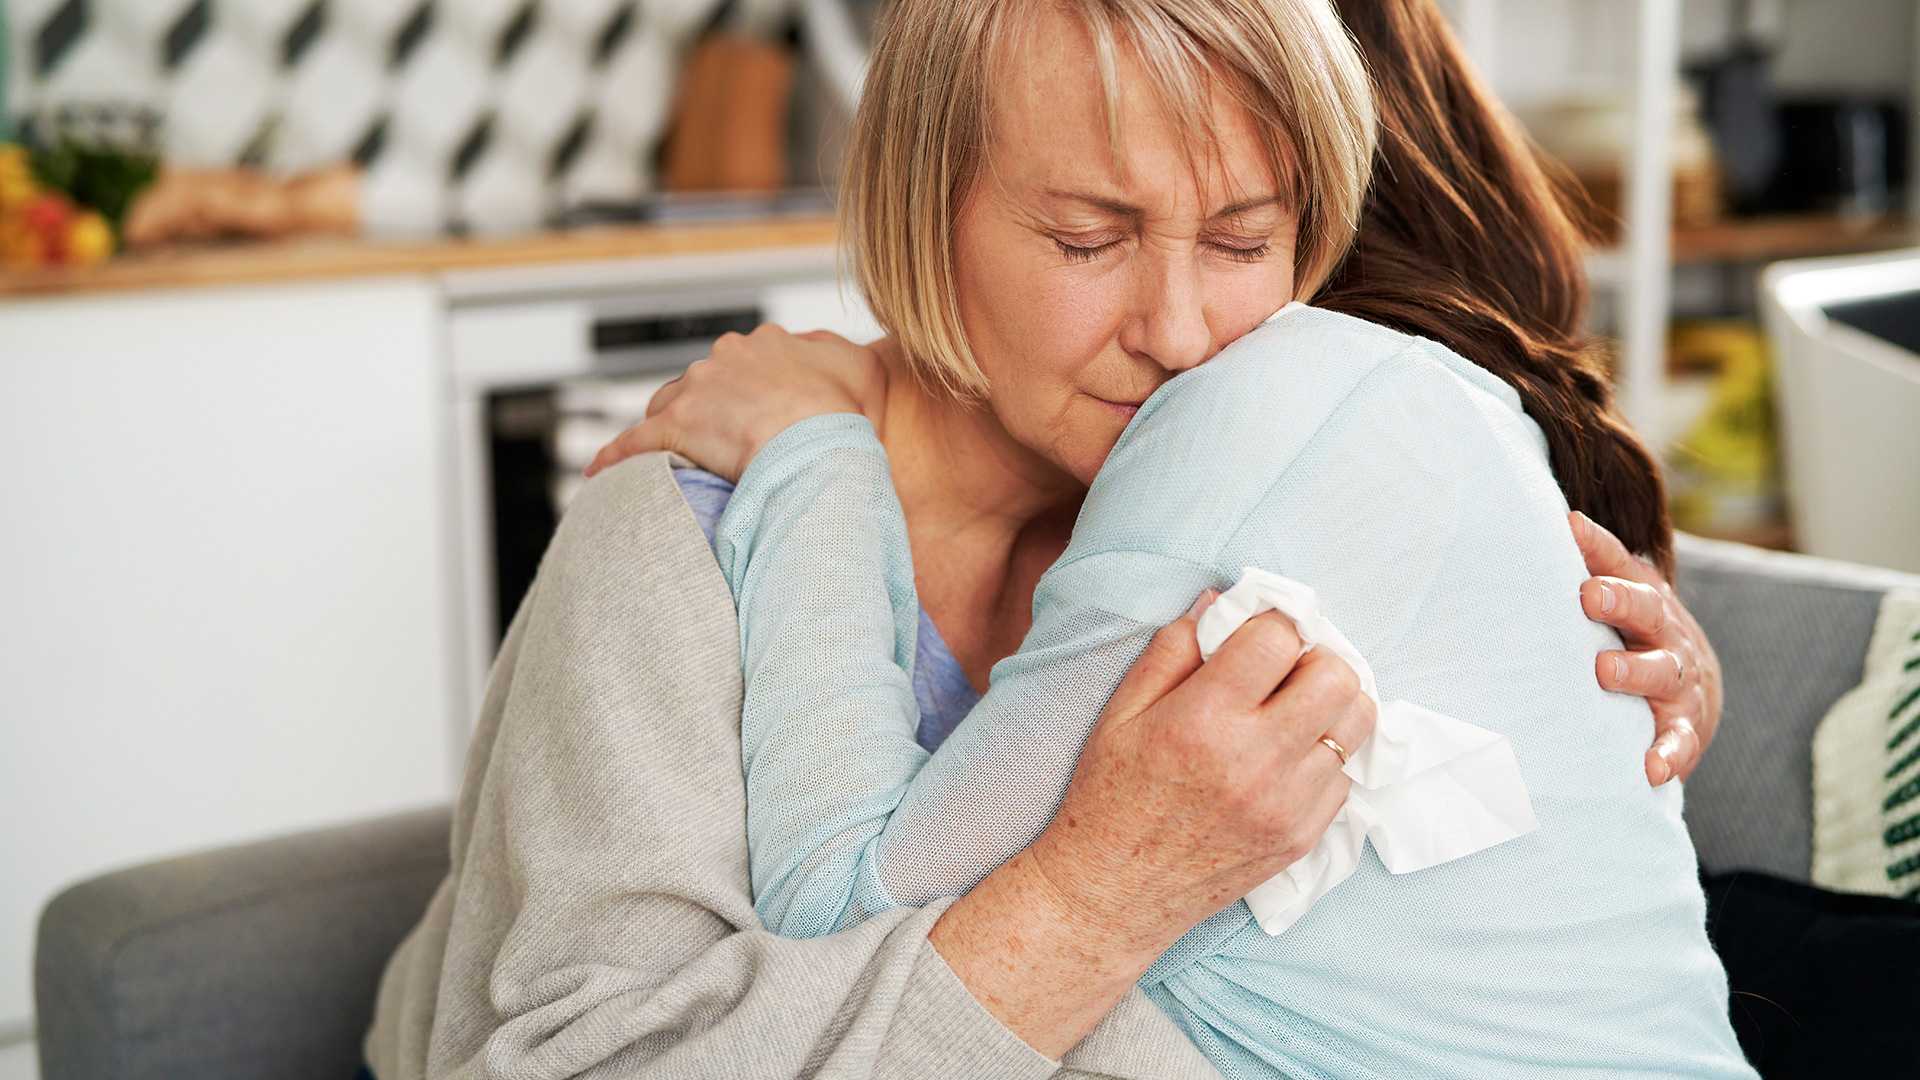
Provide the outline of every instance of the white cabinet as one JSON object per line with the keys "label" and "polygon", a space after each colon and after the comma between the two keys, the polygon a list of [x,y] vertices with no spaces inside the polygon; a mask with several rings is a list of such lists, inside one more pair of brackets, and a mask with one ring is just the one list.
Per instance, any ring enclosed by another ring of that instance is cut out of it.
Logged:
{"label": "white cabinet", "polygon": [[442,302],[438,286],[421,278],[282,287],[155,292],[0,304],[0,824],[0,1030],[21,1025],[31,1012],[29,962],[36,909],[60,886],[114,865],[451,798],[466,704],[456,669],[457,619]]}

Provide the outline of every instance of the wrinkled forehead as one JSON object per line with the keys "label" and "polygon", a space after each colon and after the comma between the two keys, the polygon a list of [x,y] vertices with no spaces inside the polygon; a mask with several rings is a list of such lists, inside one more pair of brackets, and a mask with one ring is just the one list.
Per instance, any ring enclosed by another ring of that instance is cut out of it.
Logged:
{"label": "wrinkled forehead", "polygon": [[1301,192],[1296,153],[1280,118],[1289,110],[1153,5],[1109,5],[1096,0],[1014,0],[999,6],[998,18],[987,26],[989,72],[981,102],[981,166],[992,172],[1021,159],[1103,171],[1125,185],[1145,162],[1149,176],[1159,171],[1151,163],[1171,151],[1199,188],[1218,187],[1238,198],[1257,186],[1296,206]]}

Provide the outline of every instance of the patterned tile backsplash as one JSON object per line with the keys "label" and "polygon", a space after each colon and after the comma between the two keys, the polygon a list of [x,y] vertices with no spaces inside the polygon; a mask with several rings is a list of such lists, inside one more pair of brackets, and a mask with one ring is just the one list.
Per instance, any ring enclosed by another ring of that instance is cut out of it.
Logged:
{"label": "patterned tile backsplash", "polygon": [[169,161],[182,166],[256,165],[290,173],[351,159],[367,167],[365,218],[379,231],[510,230],[534,226],[563,206],[587,199],[631,199],[653,189],[653,156],[666,124],[676,60],[723,0],[2,0],[10,29],[8,108],[22,117],[52,117],[100,106],[151,108],[160,116],[157,137]]}

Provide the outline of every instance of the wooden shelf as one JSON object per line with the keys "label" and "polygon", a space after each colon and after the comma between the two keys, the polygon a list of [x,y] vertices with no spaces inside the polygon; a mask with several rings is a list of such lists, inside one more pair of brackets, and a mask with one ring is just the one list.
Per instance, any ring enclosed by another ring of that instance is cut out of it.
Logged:
{"label": "wooden shelf", "polygon": [[[1730,220],[1710,226],[1676,229],[1672,235],[1672,263],[1677,266],[1758,263],[1787,259],[1883,251],[1920,245],[1920,222],[1900,215],[1871,219],[1848,218],[1832,215],[1788,215]],[[1611,246],[1588,250],[1584,263],[1589,281],[1597,288],[1618,289],[1627,286],[1627,260],[1621,248]]]}
{"label": "wooden shelf", "polygon": [[[1797,258],[1888,250],[1920,245],[1920,223],[1899,214],[1867,219],[1829,215],[1787,215],[1728,220],[1708,226],[1676,228],[1672,236],[1672,262],[1678,266],[1720,263],[1752,263]],[[1589,276],[1597,284],[1618,284],[1624,280],[1625,260],[1620,249],[1611,247],[1591,250],[1586,257]]]}
{"label": "wooden shelf", "polygon": [[1782,216],[1732,220],[1708,226],[1675,230],[1672,256],[1676,264],[1715,262],[1747,262],[1892,249],[1920,243],[1920,228],[1903,215],[1863,218],[1827,214]]}

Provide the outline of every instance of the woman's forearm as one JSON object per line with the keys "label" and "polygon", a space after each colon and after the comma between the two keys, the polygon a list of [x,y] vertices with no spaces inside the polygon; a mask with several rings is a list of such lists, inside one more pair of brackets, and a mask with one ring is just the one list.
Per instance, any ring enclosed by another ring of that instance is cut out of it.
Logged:
{"label": "woman's forearm", "polygon": [[911,673],[919,615],[905,523],[892,487],[884,452],[864,417],[829,415],[802,421],[770,441],[745,472],[716,528],[716,556],[738,606],[745,687],[741,733],[755,904],[768,929],[787,937],[820,937],[898,904],[869,885],[888,818],[928,756],[915,740],[917,712]]}
{"label": "woman's forearm", "polygon": [[979,1003],[1010,1031],[1038,1052],[1057,1059],[1084,1038],[1128,991],[1170,942],[1122,944],[1108,925],[1099,925],[1049,880],[1029,851],[1023,851],[979,883],[972,891],[954,902],[928,932],[928,940]]}

